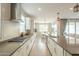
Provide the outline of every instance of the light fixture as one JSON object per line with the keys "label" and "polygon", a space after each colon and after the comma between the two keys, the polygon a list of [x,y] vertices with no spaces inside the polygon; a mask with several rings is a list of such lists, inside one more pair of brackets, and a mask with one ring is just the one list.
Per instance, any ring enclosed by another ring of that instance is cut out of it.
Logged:
{"label": "light fixture", "polygon": [[79,12],[79,4],[77,3],[73,8],[73,12]]}
{"label": "light fixture", "polygon": [[43,8],[38,8],[38,11],[41,11],[42,9]]}
{"label": "light fixture", "polygon": [[73,8],[68,8],[72,11],[73,11]]}
{"label": "light fixture", "polygon": [[57,20],[60,21],[60,16],[59,18],[60,12],[57,12]]}

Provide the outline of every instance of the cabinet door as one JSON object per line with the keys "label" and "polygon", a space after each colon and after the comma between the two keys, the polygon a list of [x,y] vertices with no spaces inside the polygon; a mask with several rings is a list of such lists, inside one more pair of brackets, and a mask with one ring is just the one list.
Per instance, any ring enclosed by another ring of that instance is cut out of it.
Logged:
{"label": "cabinet door", "polygon": [[2,3],[1,6],[1,19],[4,20],[10,20],[10,3]]}
{"label": "cabinet door", "polygon": [[23,45],[20,49],[20,56],[26,56],[26,45]]}
{"label": "cabinet door", "polygon": [[11,56],[18,56],[19,54],[19,52],[17,51]]}
{"label": "cabinet door", "polygon": [[24,45],[18,49],[12,56],[25,56],[26,54],[26,46]]}
{"label": "cabinet door", "polygon": [[1,18],[0,20],[0,40],[2,40],[2,32],[1,29],[2,31],[1,24]]}
{"label": "cabinet door", "polygon": [[31,49],[35,39],[31,39],[29,40],[21,47],[12,55],[14,56],[27,56],[29,53]]}
{"label": "cabinet door", "polygon": [[52,45],[50,41],[50,39],[47,40],[47,45],[51,53],[52,53]]}
{"label": "cabinet door", "polygon": [[56,46],[57,56],[63,56],[63,48],[58,45]]}
{"label": "cabinet door", "polygon": [[71,54],[64,50],[64,56],[71,56]]}
{"label": "cabinet door", "polygon": [[35,39],[33,39],[31,38],[28,43],[27,48],[27,56],[31,50]]}
{"label": "cabinet door", "polygon": [[2,26],[1,17],[1,2],[0,4],[0,42],[2,39],[2,32],[1,29],[2,31],[1,24]]}
{"label": "cabinet door", "polygon": [[12,56],[20,56],[20,51],[22,50],[18,49]]}
{"label": "cabinet door", "polygon": [[31,40],[29,40],[27,46],[27,56],[29,53],[31,48],[31,44],[32,44]]}
{"label": "cabinet door", "polygon": [[49,38],[47,44],[50,51],[53,56],[63,56],[63,48],[58,45],[50,39]]}
{"label": "cabinet door", "polygon": [[25,44],[26,48],[25,46],[26,53],[26,56],[29,54],[30,48],[31,41],[30,40],[26,42]]}

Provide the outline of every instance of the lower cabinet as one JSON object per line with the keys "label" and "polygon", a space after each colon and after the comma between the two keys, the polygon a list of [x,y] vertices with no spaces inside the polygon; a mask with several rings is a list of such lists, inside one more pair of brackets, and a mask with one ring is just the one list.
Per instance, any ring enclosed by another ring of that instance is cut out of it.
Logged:
{"label": "lower cabinet", "polygon": [[63,48],[58,45],[56,45],[56,55],[59,56],[63,56]]}
{"label": "lower cabinet", "polygon": [[12,56],[15,56],[20,55],[21,48],[17,50]]}
{"label": "lower cabinet", "polygon": [[54,56],[70,56],[72,54],[70,54],[60,46],[50,39],[47,40],[47,45],[53,57]]}
{"label": "lower cabinet", "polygon": [[73,56],[71,54],[64,50],[64,56]]}
{"label": "lower cabinet", "polygon": [[28,56],[31,49],[33,45],[35,39],[34,38],[33,36],[32,38],[28,40],[25,44],[16,51],[12,56]]}

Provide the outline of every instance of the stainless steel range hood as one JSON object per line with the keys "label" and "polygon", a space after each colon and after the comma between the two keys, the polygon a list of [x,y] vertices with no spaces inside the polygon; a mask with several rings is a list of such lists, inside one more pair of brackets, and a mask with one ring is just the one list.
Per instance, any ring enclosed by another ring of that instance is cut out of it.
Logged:
{"label": "stainless steel range hood", "polygon": [[17,22],[21,22],[21,4],[19,3],[11,3],[11,21]]}

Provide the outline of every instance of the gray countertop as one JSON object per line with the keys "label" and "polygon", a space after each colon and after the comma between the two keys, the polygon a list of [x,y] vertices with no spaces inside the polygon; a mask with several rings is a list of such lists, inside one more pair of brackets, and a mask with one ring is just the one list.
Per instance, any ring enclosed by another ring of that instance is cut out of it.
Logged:
{"label": "gray countertop", "polygon": [[14,51],[21,45],[21,42],[6,42],[0,45],[0,56],[8,56]]}
{"label": "gray countertop", "polygon": [[[45,36],[50,37],[50,39],[52,39],[57,45],[61,46],[61,47],[72,55],[74,56],[74,55],[78,56],[77,55],[79,56],[79,44],[75,45],[76,44],[67,44],[64,40],[63,42],[63,38],[61,38],[61,42],[58,42],[58,38],[48,34],[48,35]],[[43,35],[45,35],[44,33]]]}
{"label": "gray countertop", "polygon": [[23,42],[7,42],[10,40],[2,41],[0,43],[0,56],[10,56],[15,50],[16,52],[16,48],[17,49],[25,43],[28,39],[27,37]]}

